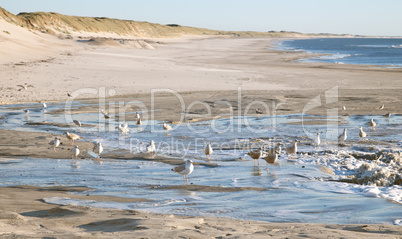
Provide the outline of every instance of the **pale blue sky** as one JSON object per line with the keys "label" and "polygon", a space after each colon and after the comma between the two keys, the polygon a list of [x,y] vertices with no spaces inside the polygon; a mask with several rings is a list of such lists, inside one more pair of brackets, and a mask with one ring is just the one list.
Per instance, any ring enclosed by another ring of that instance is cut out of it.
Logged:
{"label": "pale blue sky", "polygon": [[259,31],[282,30],[309,33],[324,33],[372,35],[402,36],[402,0],[266,0],[202,0],[198,1],[186,0],[95,0],[0,0],[0,6],[13,13],[38,11],[57,12],[68,15],[106,17],[143,21],[163,24],[174,23],[182,25],[208,28],[218,30],[246,30]]}

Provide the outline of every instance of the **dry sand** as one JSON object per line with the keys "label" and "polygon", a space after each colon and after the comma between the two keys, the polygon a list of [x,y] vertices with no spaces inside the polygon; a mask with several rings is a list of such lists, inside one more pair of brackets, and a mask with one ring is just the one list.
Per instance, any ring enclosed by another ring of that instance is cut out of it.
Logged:
{"label": "dry sand", "polygon": [[[154,118],[179,122],[182,111],[180,98],[183,99],[187,120],[204,120],[215,116],[228,117],[232,112],[236,115],[254,114],[253,109],[266,104],[269,108],[263,111],[268,114],[302,113],[306,105],[316,96],[322,96],[322,105],[311,109],[306,113],[325,114],[327,109],[338,108],[341,114],[383,114],[388,111],[402,113],[401,94],[401,70],[364,66],[356,66],[315,63],[293,63],[292,60],[307,56],[303,53],[281,52],[268,49],[269,44],[278,39],[235,38],[231,39],[214,38],[206,39],[160,39],[146,43],[152,46],[145,50],[131,44],[126,47],[118,47],[109,41],[101,41],[96,44],[81,43],[71,40],[56,39],[44,34],[28,32],[0,21],[2,28],[10,32],[16,41],[10,43],[9,36],[0,35],[1,63],[0,104],[11,104],[20,102],[63,101],[81,98],[91,98],[95,101],[105,96],[107,101],[124,101],[141,100],[148,109],[152,109],[152,102],[158,110]],[[44,203],[43,198],[56,196],[103,201],[114,201],[135,200],[109,197],[70,195],[68,191],[84,190],[80,188],[41,188],[23,186],[0,188],[0,234],[2,238],[22,237],[33,238],[45,237],[50,238],[154,238],[158,237],[169,238],[265,238],[269,237],[348,238],[402,238],[402,227],[387,225],[333,225],[274,223],[166,215],[156,215],[136,211],[104,209],[72,206],[57,206]],[[18,132],[10,130],[0,130],[0,158],[26,157],[69,158],[70,143],[62,136],[62,144],[54,154],[48,143],[55,135]],[[338,90],[338,98],[330,104],[325,104],[325,91],[334,87]],[[154,100],[149,93],[156,89],[168,89],[178,92],[180,96],[168,92],[155,94]],[[220,190],[216,188],[206,188],[190,185],[177,187],[187,190]],[[123,152],[110,152],[103,157],[116,158],[127,158]],[[84,140],[77,143],[81,149],[89,149],[93,144]],[[17,84],[35,85],[26,91],[17,91]],[[177,160],[154,158],[163,162],[177,164]],[[82,111],[96,112],[100,109],[81,108]],[[191,102],[203,102],[190,108]],[[384,103],[386,110],[377,109]],[[207,112],[206,105],[212,109],[211,114]],[[341,110],[342,105],[348,106],[346,111]],[[232,190],[260,190],[236,188]],[[72,98],[67,98],[67,93],[73,94]],[[144,155],[133,159],[144,159]],[[256,100],[263,103],[253,104]]]}

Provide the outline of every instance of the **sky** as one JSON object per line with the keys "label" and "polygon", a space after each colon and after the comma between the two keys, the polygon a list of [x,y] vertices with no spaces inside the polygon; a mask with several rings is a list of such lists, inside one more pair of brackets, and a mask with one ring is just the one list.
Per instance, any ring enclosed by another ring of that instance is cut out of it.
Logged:
{"label": "sky", "polygon": [[402,36],[402,0],[266,0],[140,0],[17,0],[0,0],[0,6],[12,13],[44,11],[45,12],[56,12],[67,15],[98,17],[105,17],[165,24],[175,24],[219,30],[238,31],[293,31],[305,33],[325,33],[383,36]]}

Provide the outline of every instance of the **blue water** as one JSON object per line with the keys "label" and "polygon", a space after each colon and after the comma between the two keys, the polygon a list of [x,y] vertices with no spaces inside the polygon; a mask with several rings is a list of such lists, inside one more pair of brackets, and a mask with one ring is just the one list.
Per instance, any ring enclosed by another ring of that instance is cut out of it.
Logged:
{"label": "blue water", "polygon": [[307,39],[287,40],[278,42],[278,50],[305,51],[309,53],[326,54],[321,56],[317,56],[305,59],[300,59],[301,62],[320,62],[344,64],[378,65],[380,66],[398,68],[402,67],[402,38],[317,38],[313,39]]}

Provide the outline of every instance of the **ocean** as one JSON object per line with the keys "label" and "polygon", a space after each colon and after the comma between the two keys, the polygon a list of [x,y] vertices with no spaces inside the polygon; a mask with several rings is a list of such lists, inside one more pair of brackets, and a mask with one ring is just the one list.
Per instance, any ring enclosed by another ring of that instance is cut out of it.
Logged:
{"label": "ocean", "polygon": [[277,42],[275,48],[279,50],[296,51],[304,51],[310,53],[323,54],[321,55],[297,60],[300,62],[321,62],[343,64],[375,65],[384,67],[395,68],[402,68],[402,38],[315,38],[313,39],[306,39],[286,40]]}
{"label": "ocean", "polygon": [[[294,114],[284,115],[244,115],[206,121],[173,125],[174,129],[166,133],[162,129],[162,121],[143,119],[143,125],[137,126],[134,121],[128,121],[130,132],[126,135],[118,134],[117,126],[129,113],[114,115],[107,119],[97,112],[87,113],[80,111],[80,107],[98,107],[93,102],[77,101],[70,106],[75,113],[71,117],[80,121],[88,127],[79,128],[62,126],[56,123],[65,122],[72,124],[72,119],[58,113],[67,106],[63,103],[49,103],[47,110],[41,109],[42,105],[38,103],[8,105],[0,106],[0,129],[10,129],[27,132],[45,132],[59,135],[66,144],[68,139],[61,135],[66,131],[73,131],[89,141],[97,141],[103,144],[106,152],[124,149],[133,156],[144,151],[151,139],[156,141],[157,155],[199,162],[207,162],[203,150],[207,142],[212,144],[214,151],[211,161],[217,166],[195,165],[194,171],[189,177],[189,183],[206,187],[221,188],[217,191],[197,191],[185,190],[174,187],[183,184],[182,176],[172,171],[172,165],[150,159],[138,160],[124,160],[105,158],[100,162],[95,160],[91,150],[81,149],[85,158],[77,160],[21,157],[17,158],[0,158],[0,186],[23,185],[46,186],[85,186],[94,189],[81,194],[106,195],[133,198],[148,198],[151,202],[131,203],[102,202],[55,197],[43,199],[49,203],[64,205],[68,204],[108,208],[143,210],[149,212],[197,216],[206,216],[277,222],[288,222],[348,224],[389,224],[402,225],[401,151],[402,114],[388,118],[378,115],[327,116]],[[299,139],[298,154],[292,158],[282,151],[274,168],[267,171],[265,161],[260,159],[260,166],[247,155],[248,150],[260,147],[270,148],[281,142],[287,147],[295,139]],[[358,127],[368,122],[372,118],[379,124],[374,128],[364,127],[368,135],[366,141],[359,138]],[[339,146],[337,137],[344,129],[348,129],[348,139],[343,145]],[[318,146],[313,143],[316,133],[321,133],[322,143]],[[227,191],[231,188],[245,189],[238,191]],[[47,121],[47,125],[34,124]],[[28,116],[23,109],[30,109]],[[42,149],[53,151],[51,147]]]}

